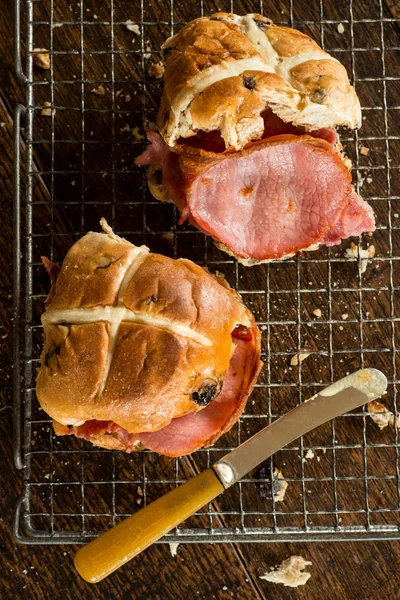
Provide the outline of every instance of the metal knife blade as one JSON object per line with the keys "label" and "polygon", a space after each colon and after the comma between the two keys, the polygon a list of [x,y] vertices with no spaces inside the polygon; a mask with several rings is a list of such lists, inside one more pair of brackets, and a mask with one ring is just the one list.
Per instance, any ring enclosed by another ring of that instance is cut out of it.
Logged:
{"label": "metal knife blade", "polygon": [[357,408],[383,395],[387,388],[387,379],[383,373],[375,369],[361,369],[331,385],[272,423],[218,461],[213,467],[215,472],[225,489],[235,483],[259,464],[292,441],[311,430],[347,412]]}

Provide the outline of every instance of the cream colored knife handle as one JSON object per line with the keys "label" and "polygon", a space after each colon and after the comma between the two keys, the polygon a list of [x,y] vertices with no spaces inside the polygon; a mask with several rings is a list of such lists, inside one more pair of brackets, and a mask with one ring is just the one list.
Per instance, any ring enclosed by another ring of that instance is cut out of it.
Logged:
{"label": "cream colored knife handle", "polygon": [[75,567],[82,578],[91,583],[97,583],[141,552],[224,491],[224,488],[213,471],[208,469],[150,504],[80,549],[76,555],[74,561]]}

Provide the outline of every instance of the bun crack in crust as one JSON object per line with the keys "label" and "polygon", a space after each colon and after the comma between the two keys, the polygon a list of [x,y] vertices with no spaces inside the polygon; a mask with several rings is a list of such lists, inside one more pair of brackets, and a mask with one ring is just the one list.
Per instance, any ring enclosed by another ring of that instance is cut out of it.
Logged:
{"label": "bun crack in crust", "polygon": [[276,26],[269,19],[257,14],[242,16],[225,13],[217,13],[209,17],[199,18],[189,23],[176,35],[168,39],[162,47],[165,66],[165,85],[157,121],[159,131],[169,146],[174,146],[179,139],[194,136],[199,131],[209,132],[219,130],[227,148],[241,149],[246,143],[262,137],[264,129],[262,113],[268,107],[285,122],[290,122],[308,131],[339,126],[359,127],[361,123],[360,103],[342,64],[319,47],[317,43],[306,35],[292,28]]}
{"label": "bun crack in crust", "polygon": [[[100,446],[129,451],[146,447],[171,456],[189,453],[204,445],[209,445],[234,424],[242,412],[260,369],[260,335],[252,315],[243,305],[238,295],[223,282],[188,260],[175,260],[149,252],[146,247],[136,247],[114,234],[102,219],[104,233],[90,232],[78,241],[68,252],[48,300],[46,311],[42,317],[45,339],[37,381],[37,396],[42,407],[54,420],[55,432],[60,435],[74,434]],[[55,272],[49,261],[44,261],[47,268]]]}

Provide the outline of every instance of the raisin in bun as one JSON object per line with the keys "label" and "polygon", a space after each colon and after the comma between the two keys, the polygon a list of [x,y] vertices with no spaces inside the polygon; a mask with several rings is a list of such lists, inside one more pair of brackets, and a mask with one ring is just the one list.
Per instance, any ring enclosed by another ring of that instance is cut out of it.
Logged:
{"label": "raisin in bun", "polygon": [[88,233],[69,249],[50,295],[42,319],[45,339],[37,381],[37,395],[42,408],[53,418],[55,432],[60,435],[74,434],[102,447],[125,450],[149,448],[171,456],[181,455],[211,444],[234,424],[242,412],[260,369],[260,336],[253,317],[240,298],[225,282],[188,260],[177,260],[151,253],[145,246],[137,247],[115,235],[102,219],[104,233]]}

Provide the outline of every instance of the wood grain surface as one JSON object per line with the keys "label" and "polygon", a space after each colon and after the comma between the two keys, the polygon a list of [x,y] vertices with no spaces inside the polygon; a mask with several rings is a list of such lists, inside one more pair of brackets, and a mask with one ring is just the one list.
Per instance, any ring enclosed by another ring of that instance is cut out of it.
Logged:
{"label": "wood grain surface", "polygon": [[[72,558],[76,548],[72,546],[19,546],[13,541],[11,533],[12,510],[22,486],[22,474],[15,471],[12,454],[12,409],[11,405],[12,325],[12,115],[15,102],[24,102],[24,93],[13,75],[10,27],[12,20],[12,1],[6,0],[0,12],[0,126],[0,274],[0,600],[23,599],[29,600],[122,599],[143,600],[244,599],[364,600],[399,599],[398,579],[400,546],[398,542],[322,543],[208,544],[179,545],[176,557],[172,556],[168,545],[154,546],[100,584],[93,587],[79,579],[73,568]],[[121,157],[129,161],[138,148],[124,143],[123,125],[140,125],[140,116],[129,115],[116,126],[115,134],[121,143],[121,156],[112,156],[100,142],[110,136],[110,123],[105,116],[87,124],[98,144],[91,145],[90,161],[107,172],[111,162],[122,171]],[[55,258],[61,261],[63,253],[79,234],[82,220],[76,223],[63,202],[81,191],[79,177],[72,176],[54,181],[54,194],[61,202],[54,221],[60,231],[75,231],[76,235],[65,236],[62,246],[53,248]],[[313,563],[309,570],[313,576],[306,585],[295,590],[261,580],[259,576],[292,554],[299,554]],[[65,117],[60,110],[57,120],[57,136],[68,135],[71,144],[57,144],[57,159],[61,165],[82,165],[79,147],[73,142],[81,137],[79,114]],[[145,2],[146,21],[163,20],[166,24],[148,27],[149,44],[154,48],[169,34],[170,2]],[[91,208],[83,216],[84,228],[95,227],[102,210],[110,210],[102,193],[100,175],[86,181],[86,197]],[[114,12],[118,20],[136,20],[140,14],[140,1],[114,0]],[[55,39],[58,49],[80,45],[80,31],[66,24],[58,30]],[[320,3],[296,0],[295,19],[311,21],[320,20]],[[87,76],[93,81],[100,80],[109,67],[106,56],[92,54],[87,62]],[[122,80],[129,72],[134,81],[124,86],[124,94],[134,93],[135,61],[122,55],[114,66]],[[354,18],[375,19],[380,15],[379,1],[353,2]],[[56,20],[75,20],[80,14],[79,2],[54,2]],[[79,71],[79,56],[60,56],[55,75],[59,80]],[[94,453],[85,457],[87,480],[95,480],[100,468],[109,469],[109,459]],[[174,21],[188,20],[197,16],[200,2],[174,2]],[[337,21],[349,19],[348,4],[324,1],[324,18]],[[289,18],[289,3],[277,2],[267,7],[264,1],[264,13],[276,20]],[[360,491],[354,482],[338,491],[339,501],[356,507]],[[48,168],[50,144],[40,143],[34,151],[34,162],[39,170]],[[159,210],[154,204],[154,211],[147,214],[150,227],[162,231],[159,221],[171,219],[171,211]],[[110,13],[110,1],[91,0],[91,14],[107,21]],[[339,461],[344,473],[363,473],[362,455],[354,449],[350,465]],[[73,85],[57,89],[55,102],[59,105],[74,106]],[[36,179],[35,200],[48,198],[51,182],[46,174]],[[314,263],[307,266],[304,277],[318,283],[326,277],[323,264]],[[102,49],[110,35],[105,26],[103,32],[88,32],[87,39],[94,49]],[[313,477],[323,477],[331,468],[329,453],[326,459],[306,467]],[[309,508],[329,502],[329,492],[322,483],[311,496]],[[360,53],[356,68],[367,73],[373,71],[376,55]],[[370,489],[370,503],[392,501],[393,490]],[[156,112],[160,86],[157,80],[148,85],[147,100]],[[36,120],[33,139],[46,138],[50,122],[42,117]],[[336,367],[345,371],[359,366],[359,355],[349,353]],[[50,2],[34,2],[35,20],[47,21]],[[252,487],[244,496],[249,511],[260,509],[260,497]],[[264,285],[261,270],[247,270],[247,288]],[[89,508],[94,510],[106,500],[100,485],[94,485]],[[388,297],[384,292],[370,307],[384,316],[390,308]],[[353,427],[338,430],[341,443],[361,436],[356,422]],[[90,91],[99,84],[92,83],[84,97],[89,106],[101,108],[104,100]],[[203,244],[200,236],[192,233],[191,242],[179,251],[196,259],[196,243]],[[284,412],[297,397],[275,397],[274,413]],[[49,28],[37,26],[36,47],[48,47]],[[326,41],[334,46],[342,44],[335,25],[325,27]],[[230,2],[203,1],[204,13],[230,8]],[[393,468],[392,448],[379,455],[380,471]],[[360,85],[363,105],[371,104],[371,94],[380,93],[377,84],[373,87]],[[203,466],[200,459],[185,459],[180,465],[186,475]],[[277,321],[292,309],[289,301],[283,306],[278,302],[270,307]],[[290,283],[292,274],[289,266],[269,275],[281,286],[286,277]],[[385,346],[385,329],[379,325],[371,335],[371,343]],[[47,86],[38,86],[35,98],[37,106],[49,99]],[[305,381],[316,381],[322,367],[316,362],[304,376]],[[386,194],[383,182],[377,176],[374,190],[365,189],[372,197]],[[390,0],[383,7],[385,17],[398,16],[398,5]],[[119,194],[131,193],[132,180],[122,174]],[[341,334],[344,348],[350,347],[353,341],[353,325]],[[235,12],[249,12],[257,3],[234,2]],[[131,488],[120,497],[120,511],[129,510]],[[326,300],[321,295],[304,307],[308,314]],[[151,249],[168,252],[160,237],[153,236]],[[234,509],[237,498],[233,495],[222,499],[224,510]],[[370,25],[371,47],[380,44],[375,25]],[[384,522],[398,522],[398,514],[378,513]],[[362,29],[356,28],[357,44],[369,44]],[[368,160],[382,161],[378,142]],[[396,56],[387,56],[388,73],[394,73]],[[326,430],[308,439],[309,445],[318,445]],[[388,437],[379,437],[376,430],[371,429],[372,441],[387,443]],[[303,27],[317,37],[320,32],[320,26],[314,24]],[[128,211],[113,215],[121,224],[132,214]],[[46,216],[43,212],[37,231],[46,233]],[[397,89],[394,81],[387,92],[390,102]],[[371,269],[369,281],[386,276]],[[282,524],[297,523],[294,516],[287,515]],[[343,278],[350,277],[351,271],[341,263]],[[374,202],[378,217],[384,219],[379,202]],[[58,500],[66,507],[70,499],[65,495]],[[365,123],[366,134],[373,131],[374,124]],[[107,526],[106,519],[99,519],[98,529]],[[276,377],[281,375],[283,365],[276,365]],[[235,526],[234,520],[226,517],[225,525]],[[123,46],[123,31],[115,41]],[[296,499],[288,496],[288,503],[296,507]],[[397,45],[394,28],[390,45]],[[385,240],[378,237],[376,242],[384,248]],[[256,301],[252,310],[263,311]],[[161,468],[155,461],[148,468]],[[339,294],[336,310],[341,310]],[[132,44],[132,33],[125,41]],[[232,433],[230,444],[237,441]],[[43,291],[47,285],[43,275]],[[349,154],[355,151],[349,144]],[[292,472],[294,481],[299,474]]]}

